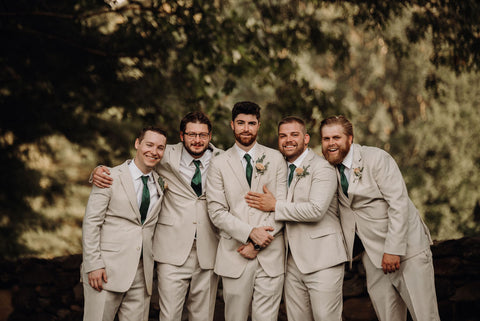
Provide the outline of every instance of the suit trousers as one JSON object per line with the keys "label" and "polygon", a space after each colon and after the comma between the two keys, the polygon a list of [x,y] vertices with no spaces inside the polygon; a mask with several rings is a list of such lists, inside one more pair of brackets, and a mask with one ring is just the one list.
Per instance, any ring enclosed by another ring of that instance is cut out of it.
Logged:
{"label": "suit trousers", "polygon": [[275,277],[271,277],[267,275],[256,258],[248,262],[245,269],[239,278],[222,277],[224,302],[225,302],[225,321],[247,321],[251,306],[251,321],[277,321],[284,279],[284,274]]}
{"label": "suit trousers", "polygon": [[343,300],[342,291],[344,272],[344,264],[340,264],[335,266],[311,273],[307,274],[302,273],[298,268],[293,257],[290,253],[287,260],[287,270],[285,278],[285,301],[287,313],[287,317],[289,321],[309,321],[313,320],[318,321],[342,321]]}
{"label": "suit trousers", "polygon": [[209,321],[213,320],[218,281],[218,277],[213,271],[213,269],[201,269],[198,259],[195,240],[186,262],[180,266],[157,262],[157,272],[160,313],[159,317],[160,321],[180,321],[182,318],[182,314],[186,296],[188,291],[187,306],[188,313],[188,319],[196,321]]}
{"label": "suit trousers", "polygon": [[[94,289],[85,280],[83,284],[85,304],[84,315],[84,321],[113,321],[117,312],[119,321],[148,321],[150,302],[150,294],[149,296],[146,289],[143,265],[143,261],[140,260],[138,268],[135,277],[131,286],[127,292],[115,292],[104,290],[99,292]],[[108,274],[107,279],[108,282]]]}
{"label": "suit trousers", "polygon": [[363,254],[362,261],[366,271],[368,291],[378,318],[381,321],[405,321],[407,316],[407,307],[414,321],[435,321],[440,320],[438,311],[434,279],[434,274],[432,256],[431,250],[428,248],[420,253],[401,262],[400,269],[393,273],[384,274],[383,270],[375,267],[366,253]]}

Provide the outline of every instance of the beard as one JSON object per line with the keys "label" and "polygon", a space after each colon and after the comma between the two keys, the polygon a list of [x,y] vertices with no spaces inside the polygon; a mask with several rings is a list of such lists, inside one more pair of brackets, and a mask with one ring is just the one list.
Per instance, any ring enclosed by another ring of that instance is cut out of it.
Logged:
{"label": "beard", "polygon": [[248,146],[252,145],[255,141],[257,137],[257,135],[253,135],[246,137],[242,137],[241,134],[234,133],[236,141],[237,141],[243,146]]}
{"label": "beard", "polygon": [[194,157],[197,156],[202,156],[208,148],[208,144],[205,144],[205,145],[201,151],[197,152],[191,149],[189,145],[188,147],[185,142],[186,141],[183,141],[183,145],[184,147],[190,155]]}
{"label": "beard", "polygon": [[350,150],[351,144],[347,142],[345,145],[342,145],[338,146],[338,154],[336,155],[331,155],[328,151],[328,147],[326,148],[322,147],[322,152],[326,160],[331,164],[335,166],[341,163],[345,158]]}

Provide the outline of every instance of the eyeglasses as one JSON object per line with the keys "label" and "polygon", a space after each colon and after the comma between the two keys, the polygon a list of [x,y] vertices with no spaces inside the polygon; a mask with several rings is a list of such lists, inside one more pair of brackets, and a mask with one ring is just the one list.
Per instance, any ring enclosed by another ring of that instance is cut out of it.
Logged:
{"label": "eyeglasses", "polygon": [[209,133],[202,133],[186,132],[183,134],[191,139],[195,139],[198,136],[200,139],[205,140],[209,138]]}

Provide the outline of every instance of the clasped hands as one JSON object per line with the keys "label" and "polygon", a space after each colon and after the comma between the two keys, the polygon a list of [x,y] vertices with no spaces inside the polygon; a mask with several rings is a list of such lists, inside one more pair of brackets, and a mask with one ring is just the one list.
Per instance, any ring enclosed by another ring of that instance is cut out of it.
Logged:
{"label": "clasped hands", "polygon": [[[259,251],[254,248],[254,244],[257,244],[261,249],[265,248],[272,242],[274,238],[269,232],[274,231],[274,228],[270,226],[263,226],[259,227],[253,228],[249,236],[250,242],[247,244],[241,245],[237,250],[242,256],[248,259],[254,259],[257,255]],[[276,200],[272,193],[264,185],[263,189],[264,193],[249,192],[245,197],[247,204],[251,207],[256,208],[262,211],[270,212],[275,210]]]}

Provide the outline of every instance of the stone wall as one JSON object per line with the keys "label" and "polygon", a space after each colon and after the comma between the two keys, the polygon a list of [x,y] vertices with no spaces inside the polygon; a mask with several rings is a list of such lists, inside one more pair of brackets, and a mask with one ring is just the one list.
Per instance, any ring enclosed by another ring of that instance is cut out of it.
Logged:
{"label": "stone wall", "polygon": [[[23,259],[15,262],[9,261],[0,261],[0,321],[82,321],[83,297],[82,287],[79,281],[79,268],[81,261],[81,255],[66,256],[50,260],[36,259]],[[437,296],[442,321],[480,321],[480,236],[440,242],[432,246],[436,278]],[[365,281],[365,274],[362,264],[355,260],[353,270],[346,272],[344,286],[344,321],[369,321],[377,320],[370,301],[366,292]],[[216,321],[223,320],[223,303],[219,289],[215,317]],[[158,320],[158,311],[157,294],[153,295],[151,307],[150,320]],[[278,320],[286,320],[283,303]]]}

